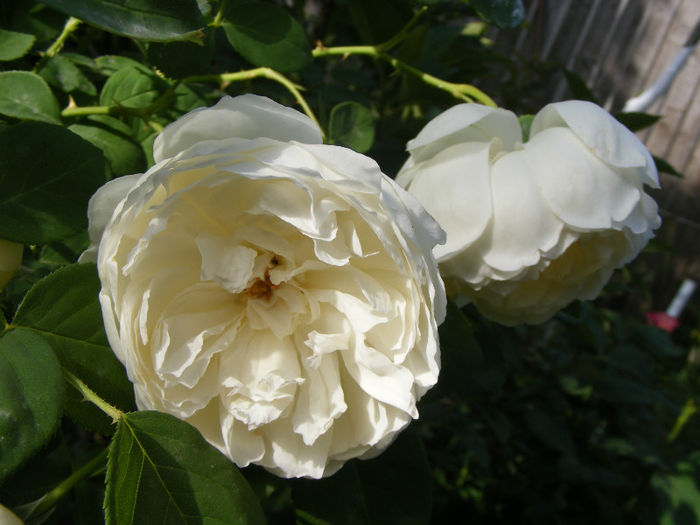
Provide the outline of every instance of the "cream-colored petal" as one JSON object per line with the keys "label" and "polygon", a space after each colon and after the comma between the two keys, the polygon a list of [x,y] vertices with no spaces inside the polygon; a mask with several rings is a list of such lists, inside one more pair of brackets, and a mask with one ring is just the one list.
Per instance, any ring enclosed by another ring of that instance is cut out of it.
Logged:
{"label": "cream-colored petal", "polygon": [[626,219],[641,198],[642,192],[640,188],[630,183],[597,158],[571,131],[565,128],[550,128],[539,133],[523,147],[527,153],[526,159],[536,174],[537,185],[549,207],[561,220],[574,230],[608,229],[616,222]]}
{"label": "cream-colored petal", "polygon": [[437,221],[447,234],[445,243],[434,248],[435,257],[439,260],[449,257],[467,248],[482,235],[492,217],[490,170],[490,142],[470,143],[457,144],[442,150],[429,160],[418,164],[411,169],[415,172],[408,190]]}
{"label": "cream-colored petal", "polygon": [[502,141],[504,149],[512,150],[516,144],[522,141],[522,133],[517,117],[510,111],[503,109],[470,103],[453,106],[430,121],[419,133],[416,137],[407,143],[407,149],[416,163],[430,159],[440,151],[453,145],[472,142],[485,142],[490,143],[493,138],[498,137]]}
{"label": "cream-colored petal", "polygon": [[248,139],[265,137],[285,142],[295,140],[301,142],[322,143],[320,129],[303,113],[279,104],[266,97],[250,94],[246,94],[236,97],[224,96],[215,106],[208,108],[198,108],[184,115],[168,126],[159,134],[154,143],[154,159],[158,162],[174,156],[199,142],[226,139],[233,137]]}
{"label": "cream-colored petal", "polygon": [[567,127],[600,159],[613,167],[628,168],[636,168],[640,180],[654,188],[659,188],[658,174],[653,160],[647,149],[635,135],[600,106],[587,101],[571,100],[547,105],[537,113],[531,125],[530,134],[531,139],[544,130],[554,127]]}

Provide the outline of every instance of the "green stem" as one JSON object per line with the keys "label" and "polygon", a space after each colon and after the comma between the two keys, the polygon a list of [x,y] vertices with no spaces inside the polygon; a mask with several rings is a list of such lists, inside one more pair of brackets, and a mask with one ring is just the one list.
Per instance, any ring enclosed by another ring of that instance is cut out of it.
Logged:
{"label": "green stem", "polygon": [[691,417],[698,411],[698,407],[695,404],[693,398],[689,398],[686,402],[684,406],[676,420],[672,429],[667,436],[667,442],[671,443],[674,442]]}
{"label": "green stem", "polygon": [[64,26],[62,31],[57,38],[42,55],[41,59],[38,62],[35,67],[35,71],[39,70],[46,61],[60,52],[69,36],[77,29],[81,22],[80,20],[74,17],[69,17]]}
{"label": "green stem", "polygon": [[198,82],[216,82],[220,84],[224,87],[233,82],[237,82],[249,80],[256,78],[265,78],[275,81],[282,85],[294,96],[296,101],[302,108],[305,114],[321,129],[322,129],[315,115],[301,93],[301,88],[293,83],[282,74],[268,67],[261,67],[237,72],[207,75],[199,75],[188,77],[182,80],[185,83]]}
{"label": "green stem", "polygon": [[226,0],[222,0],[219,7],[219,10],[210,26],[216,28],[220,27],[223,23],[224,9],[226,2]]}
{"label": "green stem", "polygon": [[361,55],[371,56],[387,62],[396,69],[410,74],[420,79],[425,83],[447,92],[456,98],[466,101],[476,101],[487,106],[496,107],[495,103],[487,94],[470,84],[459,84],[446,81],[424,72],[389,54],[382,50],[381,45],[377,46],[352,46],[318,47],[311,52],[314,57]]}
{"label": "green stem", "polygon": [[70,384],[80,392],[86,400],[90,401],[106,414],[111,417],[115,424],[123,415],[123,412],[111,405],[100,397],[86,385],[80,379],[65,368],[63,368],[63,373],[66,380]]}
{"label": "green stem", "polygon": [[63,117],[76,117],[90,115],[105,115],[120,113],[120,108],[116,106],[86,106],[80,107],[74,106],[70,106],[62,110],[61,115]]}
{"label": "green stem", "polygon": [[33,517],[39,517],[56,505],[57,502],[61,499],[81,480],[93,474],[104,467],[104,463],[107,457],[109,448],[105,448],[100,453],[87,463],[77,470],[53,489],[42,497],[26,518],[25,521]]}

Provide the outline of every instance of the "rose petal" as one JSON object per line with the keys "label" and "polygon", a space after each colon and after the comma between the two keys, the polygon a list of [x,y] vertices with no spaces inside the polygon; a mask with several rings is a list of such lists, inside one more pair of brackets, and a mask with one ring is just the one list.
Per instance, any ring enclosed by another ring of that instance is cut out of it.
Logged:
{"label": "rose petal", "polygon": [[224,97],[212,108],[198,108],[184,115],[164,129],[156,138],[154,145],[154,160],[158,162],[174,156],[199,142],[210,140],[228,139],[232,137],[251,139],[265,137],[281,141],[295,140],[301,142],[322,143],[320,130],[311,119],[299,112],[279,104],[266,97],[249,94],[236,97]]}

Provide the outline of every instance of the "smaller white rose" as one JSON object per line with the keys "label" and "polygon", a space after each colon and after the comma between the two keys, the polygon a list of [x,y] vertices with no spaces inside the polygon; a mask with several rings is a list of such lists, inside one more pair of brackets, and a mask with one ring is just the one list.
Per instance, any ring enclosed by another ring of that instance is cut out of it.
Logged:
{"label": "smaller white rose", "polygon": [[582,100],[549,104],[534,117],[528,142],[523,143],[518,118],[510,111],[471,104],[457,105],[434,118],[407,146],[410,156],[395,180],[413,194],[447,232],[447,242],[433,249],[449,292],[453,297],[466,296],[485,316],[507,325],[542,322],[575,299],[595,299],[615,269],[634,258],[660,225],[656,202],[644,192],[644,184],[658,189],[658,175],[651,155],[635,135],[599,106]]}
{"label": "smaller white rose", "polygon": [[4,286],[21,266],[23,249],[23,245],[18,243],[0,239],[0,292]]}

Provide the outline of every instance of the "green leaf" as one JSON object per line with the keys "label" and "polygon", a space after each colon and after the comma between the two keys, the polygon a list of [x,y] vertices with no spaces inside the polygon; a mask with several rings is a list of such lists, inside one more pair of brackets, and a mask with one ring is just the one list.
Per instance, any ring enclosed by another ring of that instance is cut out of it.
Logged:
{"label": "green leaf", "polygon": [[301,523],[341,525],[399,523],[407,525],[429,524],[431,512],[431,474],[423,446],[415,430],[410,427],[403,431],[389,448],[376,458],[365,461],[354,461],[345,465],[339,472],[330,477],[319,480],[292,480],[292,492],[297,516]]}
{"label": "green leaf", "polygon": [[562,70],[568,86],[573,98],[575,99],[593,102],[597,104],[597,99],[585,82],[579,75],[567,69],[563,68]]}
{"label": "green leaf", "polygon": [[75,134],[62,127],[43,123],[25,122],[0,129],[0,237],[26,244],[43,244],[53,240],[60,240],[86,228],[87,224],[86,211],[89,198],[104,181],[104,159],[101,151]]}
{"label": "green leaf", "polygon": [[[105,336],[98,296],[100,285],[94,264],[74,264],[54,272],[37,283],[28,293],[19,307],[12,324],[32,329],[49,343],[56,353],[63,366],[79,378],[101,397],[123,411],[134,410],[135,406],[132,387],[121,364],[114,355]],[[70,397],[67,409],[71,416],[91,429],[104,433],[111,433],[110,419],[96,408],[80,399],[73,390],[68,390]]]}
{"label": "green leaf", "polygon": [[113,74],[122,69],[129,68],[135,68],[147,74],[152,74],[152,71],[148,67],[141,63],[128,57],[116,55],[103,55],[95,59],[95,63],[100,72],[108,76]]}
{"label": "green leaf", "polygon": [[105,507],[107,524],[138,523],[184,523],[261,524],[266,521],[253,491],[233,463],[205,441],[199,432],[188,424],[168,414],[146,411],[126,414],[120,420],[109,453]]}
{"label": "green leaf", "polygon": [[60,365],[50,346],[39,336],[26,329],[16,328],[4,333],[0,338],[0,437],[0,482],[42,447],[54,432],[62,414],[64,384]]}
{"label": "green leaf", "polygon": [[451,394],[456,391],[471,391],[474,387],[474,379],[478,377],[482,369],[484,358],[482,349],[474,336],[473,329],[470,322],[453,302],[448,302],[446,319],[439,328],[442,365],[439,382],[427,395],[431,397],[440,397]]}
{"label": "green leaf", "polygon": [[163,91],[167,88],[167,84],[153,74],[147,73],[140,69],[128,67],[119,70],[111,76],[104,85],[100,95],[100,104],[107,106],[119,105],[129,108],[141,108],[146,107],[155,101]]}
{"label": "green leaf", "polygon": [[44,0],[46,5],[113,33],[142,40],[161,41],[183,40],[191,36],[206,24],[195,0]]}
{"label": "green leaf", "polygon": [[431,473],[426,454],[418,434],[411,426],[401,432],[395,442],[377,458],[365,461],[357,461],[355,464],[360,482],[363,489],[367,508],[373,524],[386,523],[400,523],[406,525],[414,525],[429,524],[432,505]]}
{"label": "green leaf", "polygon": [[529,140],[531,124],[534,119],[534,115],[530,114],[522,115],[517,118],[520,124],[523,138],[524,143]]}
{"label": "green leaf", "polygon": [[352,22],[364,43],[378,44],[387,41],[398,33],[411,19],[413,15],[410,2],[403,0],[355,0],[347,3]]}
{"label": "green leaf", "polygon": [[93,84],[71,60],[60,54],[49,59],[39,73],[49,84],[62,90],[67,93],[75,91],[79,91],[92,96],[97,95],[97,90]]}
{"label": "green leaf", "polygon": [[351,148],[358,152],[363,153],[369,150],[373,144],[375,132],[374,124],[374,120],[370,110],[357,102],[348,101],[335,105],[331,111],[329,121],[329,136],[331,143],[339,144]]}
{"label": "green leaf", "polygon": [[184,78],[189,76],[208,73],[210,64],[214,54],[214,40],[212,34],[209,38],[205,38],[203,42],[189,42],[155,43],[149,45],[147,55],[149,62],[167,76],[174,79]]}
{"label": "green leaf", "polygon": [[260,66],[267,66],[282,72],[298,71],[310,63],[312,59],[310,46],[303,28],[284,8],[273,4],[253,2],[245,2],[231,6],[227,14],[227,22],[223,25],[228,40],[238,53],[251,63]]}
{"label": "green leaf", "polygon": [[683,174],[677,171],[669,162],[662,158],[656,156],[652,156],[655,163],[656,169],[660,172],[666,173],[678,177],[683,177]]}
{"label": "green leaf", "polygon": [[637,131],[650,126],[657,122],[661,117],[661,115],[656,115],[639,112],[627,112],[625,113],[618,113],[614,115],[616,119],[624,125],[631,131]]}
{"label": "green leaf", "polygon": [[25,55],[31,48],[35,41],[35,37],[29,34],[4,30],[0,29],[0,61],[9,61],[17,59]]}
{"label": "green leaf", "polygon": [[110,170],[111,177],[144,172],[146,166],[146,158],[139,144],[131,138],[129,130],[120,120],[107,116],[93,116],[81,123],[72,125],[69,129],[102,150]]}
{"label": "green leaf", "polygon": [[329,477],[318,480],[299,479],[291,480],[292,492],[292,497],[299,525],[323,525],[327,524],[340,525],[370,525],[370,520],[360,480],[354,462],[345,465],[341,470]]}
{"label": "green leaf", "polygon": [[24,120],[34,120],[60,124],[60,110],[58,102],[44,80],[37,74],[25,71],[9,71],[0,73],[0,114]]}
{"label": "green leaf", "polygon": [[476,10],[480,17],[488,22],[503,28],[512,28],[518,26],[525,19],[525,9],[521,0],[471,0],[472,7]]}

